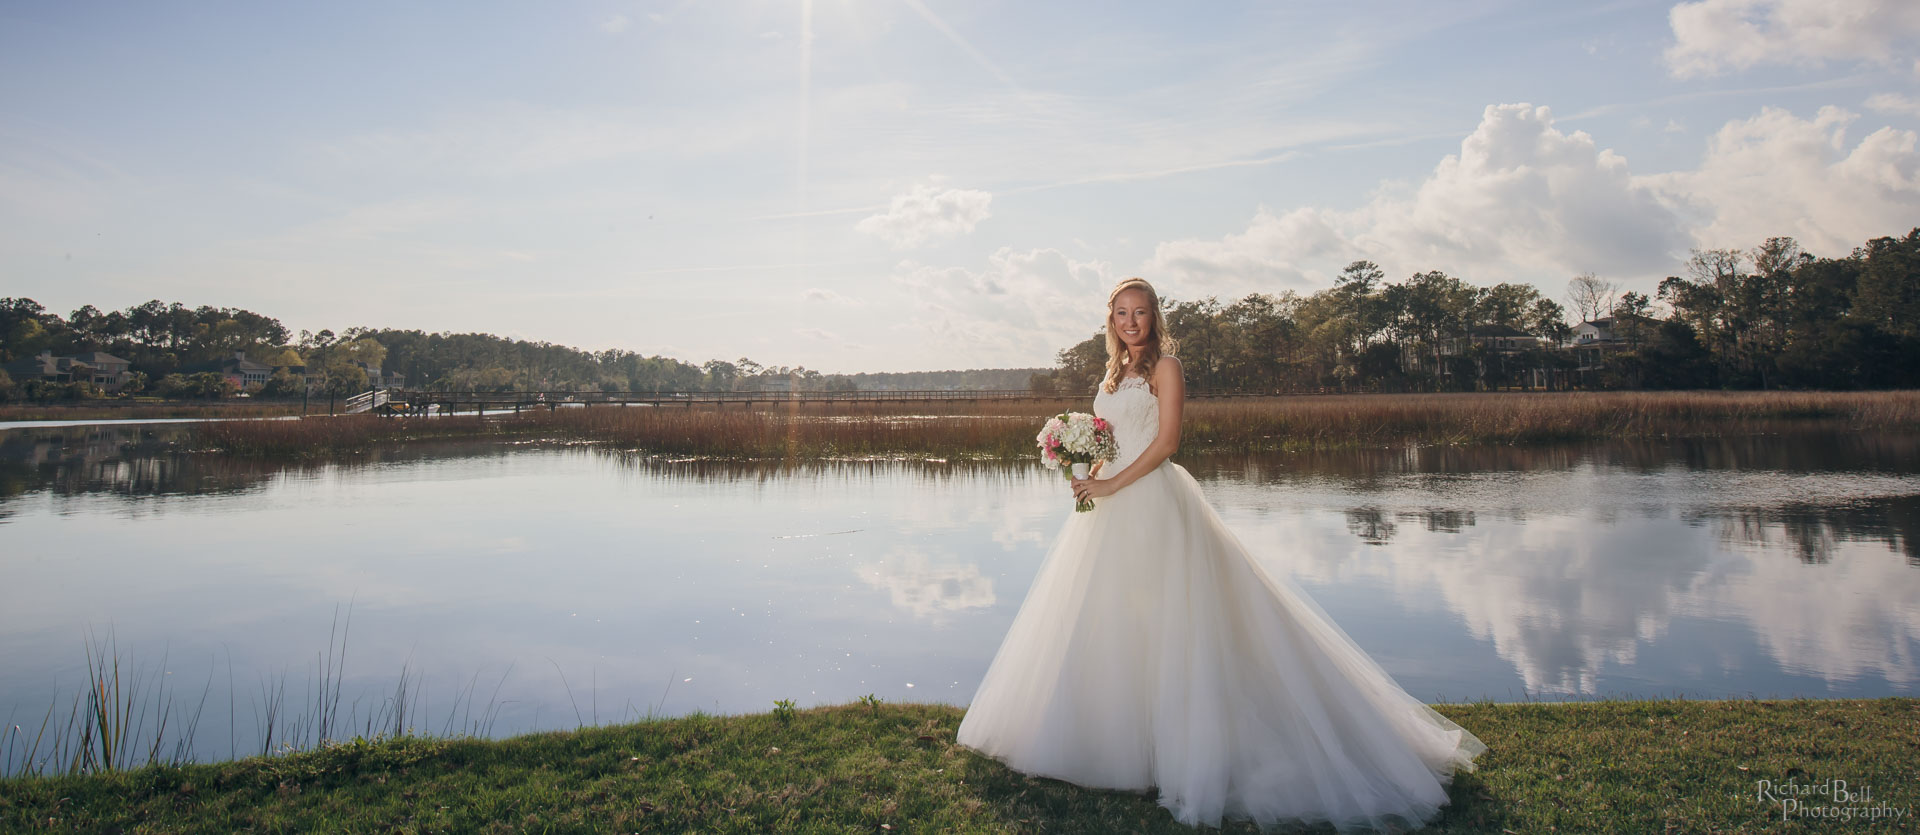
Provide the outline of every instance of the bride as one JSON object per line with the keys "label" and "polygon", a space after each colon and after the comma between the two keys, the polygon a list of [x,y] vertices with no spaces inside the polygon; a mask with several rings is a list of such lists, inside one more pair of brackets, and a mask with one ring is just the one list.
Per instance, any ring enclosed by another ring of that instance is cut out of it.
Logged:
{"label": "bride", "polygon": [[1110,293],[1106,340],[1110,363],[1092,408],[1112,424],[1119,455],[1071,485],[1075,495],[1094,499],[1094,511],[1069,514],[962,721],[956,742],[1023,772],[1097,788],[1158,791],[1158,802],[1182,823],[1219,825],[1224,816],[1258,822],[1329,822],[1343,830],[1417,827],[1439,813],[1455,770],[1470,770],[1486,747],[1479,739],[1408,694],[1287,578],[1269,573],[1216,515],[1188,470],[1168,460],[1178,443],[1185,387],[1154,289],[1144,279],[1128,278]]}

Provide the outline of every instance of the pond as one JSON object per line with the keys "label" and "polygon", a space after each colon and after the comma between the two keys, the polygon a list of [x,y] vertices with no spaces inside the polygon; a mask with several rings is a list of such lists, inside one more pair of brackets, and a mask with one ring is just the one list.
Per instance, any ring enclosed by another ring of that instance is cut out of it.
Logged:
{"label": "pond", "polygon": [[[968,702],[1073,502],[1060,475],[1037,466],[898,461],[798,465],[671,462],[578,444],[440,442],[379,450],[347,463],[287,464],[182,452],[186,426],[90,427],[0,432],[0,715],[31,730],[52,706],[64,717],[86,678],[87,635],[113,638],[123,666],[186,705],[206,704],[193,744],[200,757],[258,752],[273,691],[283,687],[282,717],[312,709],[322,678],[334,678],[353,729],[401,702],[418,730],[505,734],[691,712],[763,712],[784,698],[804,707],[874,695],[889,701]],[[1408,691],[1428,702],[1584,698],[1865,697],[1920,694],[1920,437],[1852,434],[1816,437],[1602,443],[1545,448],[1413,448],[1248,456],[1179,456],[1238,535],[1271,570],[1291,576]]]}

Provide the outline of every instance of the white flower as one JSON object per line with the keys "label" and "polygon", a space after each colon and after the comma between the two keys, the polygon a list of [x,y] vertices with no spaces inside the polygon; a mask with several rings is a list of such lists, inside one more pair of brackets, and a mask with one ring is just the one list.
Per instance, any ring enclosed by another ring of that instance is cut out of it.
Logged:
{"label": "white flower", "polygon": [[[1110,427],[1104,435],[1096,426],[1095,416],[1087,413],[1073,412],[1056,416],[1048,420],[1036,439],[1041,449],[1041,462],[1050,469],[1058,469],[1068,461],[1081,462],[1112,460],[1118,455]],[[1048,450],[1056,446],[1060,449],[1056,455],[1049,455]]]}

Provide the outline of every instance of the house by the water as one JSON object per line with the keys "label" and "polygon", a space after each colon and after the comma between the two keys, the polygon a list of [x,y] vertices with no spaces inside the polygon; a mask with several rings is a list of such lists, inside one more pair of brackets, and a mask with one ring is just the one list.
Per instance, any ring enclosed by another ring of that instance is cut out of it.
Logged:
{"label": "house by the water", "polygon": [[34,356],[21,358],[4,366],[5,373],[17,383],[33,380],[61,383],[81,381],[90,382],[107,392],[118,391],[127,381],[131,362],[102,352],[90,352],[67,356],[55,356],[47,349]]}

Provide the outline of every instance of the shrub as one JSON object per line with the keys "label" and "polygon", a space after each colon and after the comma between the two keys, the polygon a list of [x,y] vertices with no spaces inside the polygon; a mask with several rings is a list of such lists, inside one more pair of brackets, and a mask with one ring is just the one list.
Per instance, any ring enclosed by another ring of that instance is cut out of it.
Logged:
{"label": "shrub", "polygon": [[293,374],[285,367],[276,370],[268,380],[255,391],[257,396],[271,398],[298,397],[306,391],[306,384],[303,378]]}
{"label": "shrub", "polygon": [[189,375],[170,374],[160,380],[155,389],[160,396],[172,398],[218,399],[231,396],[237,392],[237,387],[223,375],[213,372],[200,372]]}

